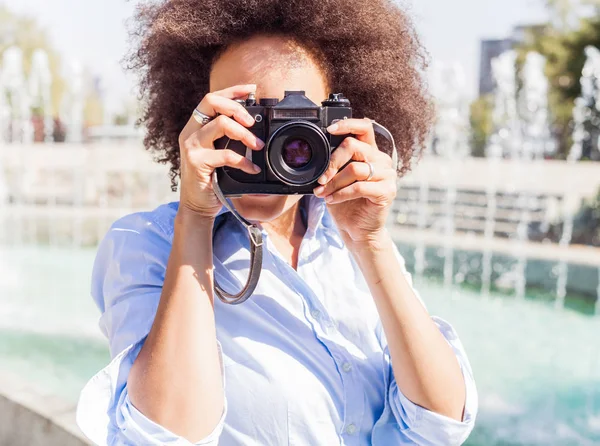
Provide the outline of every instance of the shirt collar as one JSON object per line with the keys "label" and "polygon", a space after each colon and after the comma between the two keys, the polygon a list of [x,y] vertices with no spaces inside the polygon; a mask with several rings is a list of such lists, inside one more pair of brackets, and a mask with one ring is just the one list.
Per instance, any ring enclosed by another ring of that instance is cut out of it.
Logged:
{"label": "shirt collar", "polygon": [[308,213],[307,230],[307,236],[312,237],[320,230],[328,237],[330,242],[336,246],[342,248],[344,244],[332,218],[327,209],[327,207],[323,198],[319,198],[313,195],[308,195],[306,199]]}
{"label": "shirt collar", "polygon": [[[332,218],[327,209],[324,199],[312,195],[308,195],[303,198],[306,211],[307,211],[307,236],[312,237],[321,229],[333,244],[341,248],[344,244]],[[222,220],[224,215],[231,212],[223,205],[215,218],[215,222]],[[177,210],[179,202],[172,203]]]}

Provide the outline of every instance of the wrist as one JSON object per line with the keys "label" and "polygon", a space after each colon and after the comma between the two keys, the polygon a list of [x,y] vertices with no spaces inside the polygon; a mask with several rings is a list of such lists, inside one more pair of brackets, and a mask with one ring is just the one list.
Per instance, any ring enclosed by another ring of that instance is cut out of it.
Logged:
{"label": "wrist", "polygon": [[184,211],[178,211],[175,217],[171,255],[175,264],[186,265],[191,265],[200,270],[204,270],[212,268],[212,243],[213,221],[202,216]]}
{"label": "wrist", "polygon": [[177,228],[188,230],[195,230],[203,232],[208,231],[212,232],[215,219],[214,217],[202,215],[185,207],[180,206],[175,217],[174,225]]}
{"label": "wrist", "polygon": [[380,230],[372,233],[360,241],[349,240],[345,240],[346,245],[351,252],[356,255],[375,254],[385,251],[391,247],[392,247],[394,242],[386,228]]}

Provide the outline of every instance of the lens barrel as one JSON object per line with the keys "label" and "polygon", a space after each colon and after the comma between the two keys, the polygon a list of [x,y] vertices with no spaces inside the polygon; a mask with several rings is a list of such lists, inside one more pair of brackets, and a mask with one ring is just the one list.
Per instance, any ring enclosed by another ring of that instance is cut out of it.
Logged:
{"label": "lens barrel", "polygon": [[317,180],[324,172],[329,164],[331,151],[329,142],[323,131],[317,126],[307,121],[291,121],[278,128],[271,136],[266,146],[266,160],[272,172],[283,182],[290,185],[307,185]]}

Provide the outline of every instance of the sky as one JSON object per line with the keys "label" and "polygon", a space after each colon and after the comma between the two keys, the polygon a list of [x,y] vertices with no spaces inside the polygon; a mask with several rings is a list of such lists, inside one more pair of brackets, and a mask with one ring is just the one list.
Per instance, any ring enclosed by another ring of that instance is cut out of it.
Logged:
{"label": "sky", "polygon": [[[132,14],[136,0],[0,0],[0,5],[4,5],[13,11],[34,17],[46,29],[55,48],[62,54],[65,61],[77,61],[104,79],[105,85],[109,86],[113,97],[121,97],[133,90],[134,80],[124,74],[119,62],[127,50],[127,36],[125,22]],[[501,38],[507,36],[515,24],[538,23],[548,19],[541,0],[399,0],[412,16],[418,31],[433,60],[445,63],[460,63],[464,68],[469,87],[468,95],[475,96],[477,89],[479,54],[479,41],[484,38]]]}

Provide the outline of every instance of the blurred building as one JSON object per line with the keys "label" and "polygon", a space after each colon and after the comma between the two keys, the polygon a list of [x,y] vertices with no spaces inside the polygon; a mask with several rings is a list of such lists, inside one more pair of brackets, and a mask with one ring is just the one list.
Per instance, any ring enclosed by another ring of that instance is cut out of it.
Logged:
{"label": "blurred building", "polygon": [[519,25],[514,27],[510,36],[502,39],[485,39],[481,41],[480,60],[479,91],[480,96],[490,93],[494,90],[495,85],[493,77],[491,64],[492,60],[507,51],[513,49],[522,44],[526,44],[531,37],[539,33],[543,33],[548,25],[544,24],[530,24],[528,25]]}

